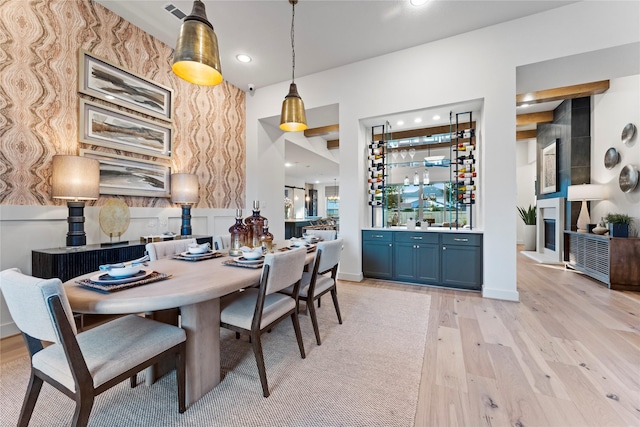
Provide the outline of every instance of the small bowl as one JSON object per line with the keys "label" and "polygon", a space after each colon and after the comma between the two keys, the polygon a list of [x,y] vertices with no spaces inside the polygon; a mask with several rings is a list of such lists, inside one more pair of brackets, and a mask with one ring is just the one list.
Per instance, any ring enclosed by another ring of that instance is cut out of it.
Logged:
{"label": "small bowl", "polygon": [[202,254],[208,251],[208,247],[205,247],[197,246],[195,247],[190,247],[188,248],[188,252],[192,254]]}
{"label": "small bowl", "polygon": [[255,260],[259,259],[263,256],[261,250],[260,252],[256,251],[243,251],[242,254],[245,259],[250,260]]}
{"label": "small bowl", "polygon": [[138,265],[134,266],[130,266],[119,268],[112,268],[106,273],[110,276],[116,278],[124,278],[132,276],[140,271],[141,267]]}

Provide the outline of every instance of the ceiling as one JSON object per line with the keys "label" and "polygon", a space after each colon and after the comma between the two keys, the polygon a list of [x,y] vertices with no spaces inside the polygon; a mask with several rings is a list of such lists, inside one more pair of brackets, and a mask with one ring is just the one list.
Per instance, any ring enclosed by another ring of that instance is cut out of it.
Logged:
{"label": "ceiling", "polygon": [[[460,34],[566,5],[575,1],[539,1],[515,0],[511,1],[459,0],[454,1],[432,0],[421,6],[412,6],[408,0],[300,0],[296,6],[295,22],[296,78],[358,61]],[[290,40],[291,6],[287,0],[204,0],[208,19],[213,25],[218,39],[224,79],[246,92],[251,84],[258,92],[262,86],[291,80],[291,49]],[[193,3],[189,0],[94,0],[173,48],[182,22],[164,8],[171,4],[186,14],[190,13]],[[286,176],[311,182],[332,183],[339,177],[338,150],[331,150],[328,156],[318,155],[288,140],[285,145],[285,160],[294,166],[286,168]],[[393,131],[412,129],[449,124],[449,113],[472,111],[476,117],[482,108],[482,100],[471,100],[465,103],[362,120],[365,126],[379,125],[388,121]],[[307,110],[308,125],[312,128],[338,123],[338,105]],[[559,103],[534,105],[527,112],[553,109]],[[241,53],[253,57],[250,63],[241,63],[234,58]],[[319,137],[329,141],[340,137],[334,132]],[[423,120],[419,124],[414,121],[419,117]]]}

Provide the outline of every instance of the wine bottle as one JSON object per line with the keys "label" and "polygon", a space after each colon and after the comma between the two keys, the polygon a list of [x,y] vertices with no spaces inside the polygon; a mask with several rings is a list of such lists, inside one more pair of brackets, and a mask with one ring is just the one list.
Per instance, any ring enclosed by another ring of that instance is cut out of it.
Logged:
{"label": "wine bottle", "polygon": [[381,164],[371,165],[369,167],[369,171],[378,171],[383,169],[384,167],[384,165],[380,163]]}
{"label": "wine bottle", "polygon": [[475,167],[470,166],[472,167],[466,167],[460,168],[458,169],[458,173],[462,173],[475,172]]}
{"label": "wine bottle", "polygon": [[457,146],[453,149],[456,151],[470,151],[475,150],[475,144],[473,145]]}
{"label": "wine bottle", "polygon": [[423,173],[423,184],[425,185],[429,185],[430,183],[430,174],[428,169],[425,169]]}
{"label": "wine bottle", "polygon": [[416,186],[420,184],[420,178],[417,171],[415,172],[414,173],[414,177],[413,184],[416,185]]}
{"label": "wine bottle", "polygon": [[457,188],[458,192],[469,192],[477,190],[475,185],[464,185],[466,186],[461,186]]}
{"label": "wine bottle", "polygon": [[382,190],[380,189],[372,189],[368,190],[369,194],[381,194]]}
{"label": "wine bottle", "polygon": [[382,178],[369,178],[368,181],[370,183],[377,183],[382,182]]}
{"label": "wine bottle", "polygon": [[376,167],[383,164],[383,160],[381,155],[380,158],[374,159],[370,159],[370,166],[372,167]]}
{"label": "wine bottle", "polygon": [[370,189],[372,190],[381,189],[382,187],[382,183],[378,182],[377,182],[370,184]]}
{"label": "wine bottle", "polygon": [[473,179],[471,178],[461,178],[463,179],[458,179],[457,183],[459,184],[457,185],[474,185],[475,183]]}
{"label": "wine bottle", "polygon": [[472,152],[467,155],[459,156],[457,158],[457,162],[463,162],[461,161],[471,160],[475,161],[475,159]]}
{"label": "wine bottle", "polygon": [[229,255],[234,256],[238,256],[242,255],[241,247],[247,245],[248,227],[243,223],[242,210],[237,208],[236,213],[236,222],[233,226],[229,228],[230,238],[230,242]]}
{"label": "wine bottle", "polygon": [[382,155],[369,154],[371,155],[368,156],[369,160],[382,160]]}
{"label": "wine bottle", "polygon": [[471,165],[475,164],[475,159],[471,158],[473,159],[467,159],[459,160],[458,159],[456,163],[462,165]]}
{"label": "wine bottle", "polygon": [[371,206],[382,206],[382,201],[374,200],[375,201],[370,201],[367,203]]}
{"label": "wine bottle", "polygon": [[269,253],[273,253],[273,242],[274,236],[269,231],[268,225],[268,221],[266,218],[264,221],[263,230],[260,239],[263,252]]}
{"label": "wine bottle", "polygon": [[458,178],[469,178],[476,177],[476,172],[469,172],[467,173],[460,173],[458,174]]}
{"label": "wine bottle", "polygon": [[461,200],[461,203],[466,204],[475,204],[475,199],[471,198],[465,198]]}
{"label": "wine bottle", "polygon": [[380,140],[378,141],[373,141],[368,145],[369,149],[374,149],[384,147],[384,141]]}

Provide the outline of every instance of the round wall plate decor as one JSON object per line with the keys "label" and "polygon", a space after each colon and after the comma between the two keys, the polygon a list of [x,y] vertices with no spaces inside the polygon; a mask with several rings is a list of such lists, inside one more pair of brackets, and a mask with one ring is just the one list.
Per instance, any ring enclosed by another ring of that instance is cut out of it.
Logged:
{"label": "round wall plate decor", "polygon": [[120,237],[127,229],[130,223],[130,210],[126,203],[119,199],[115,198],[110,198],[101,209],[99,213],[99,222],[102,230],[108,237]]}
{"label": "round wall plate decor", "polygon": [[624,166],[620,173],[619,178],[619,187],[624,193],[628,193],[633,191],[636,187],[638,183],[639,175],[638,169],[633,165],[629,164]]}
{"label": "round wall plate decor", "polygon": [[633,138],[636,132],[636,128],[634,124],[632,123],[628,123],[623,129],[621,137],[622,142],[625,144],[629,144],[629,143]]}
{"label": "round wall plate decor", "polygon": [[613,146],[606,151],[604,159],[604,165],[607,169],[611,169],[617,165],[620,159],[619,153],[617,151]]}

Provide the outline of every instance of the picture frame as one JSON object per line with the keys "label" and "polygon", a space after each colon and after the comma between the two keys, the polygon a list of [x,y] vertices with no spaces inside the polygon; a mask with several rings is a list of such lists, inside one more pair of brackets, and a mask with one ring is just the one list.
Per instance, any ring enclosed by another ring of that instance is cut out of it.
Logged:
{"label": "picture frame", "polygon": [[141,159],[84,149],[80,149],[80,155],[86,157],[98,160],[100,164],[100,194],[131,196],[138,196],[168,198],[170,194],[171,167],[167,164]]}
{"label": "picture frame", "polygon": [[142,76],[126,70],[104,59],[97,57],[85,50],[79,49],[79,68],[78,88],[79,92],[147,115],[171,122],[173,118],[173,89],[150,81]]}
{"label": "picture frame", "polygon": [[540,173],[540,193],[545,194],[557,192],[558,182],[557,175],[558,163],[557,148],[559,140],[556,139],[545,147],[542,150]]}
{"label": "picture frame", "polygon": [[96,145],[141,154],[167,159],[171,157],[173,130],[171,125],[166,125],[127,114],[122,111],[89,101],[81,99],[79,109],[79,141],[86,144]]}

